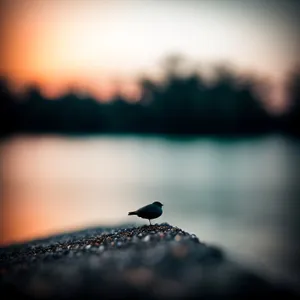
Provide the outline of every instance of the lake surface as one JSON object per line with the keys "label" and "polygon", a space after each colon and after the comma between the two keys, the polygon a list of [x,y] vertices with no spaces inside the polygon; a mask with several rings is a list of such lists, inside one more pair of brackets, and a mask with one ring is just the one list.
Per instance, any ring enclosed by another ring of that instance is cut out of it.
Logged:
{"label": "lake surface", "polygon": [[296,142],[278,136],[257,139],[222,141],[206,139],[169,139],[150,137],[106,137],[94,136],[82,137],[38,136],[19,136],[1,142],[2,189],[1,198],[1,245],[41,237],[54,233],[97,225],[118,225],[125,223],[147,224],[147,220],[127,216],[127,212],[157,200],[164,203],[164,215],[155,222],[168,222],[198,236],[201,241],[220,246],[225,249],[236,258],[273,276],[283,276],[288,279],[296,280],[300,267],[298,255],[299,247],[299,235],[298,229],[300,190],[297,175],[300,164],[300,145]]}

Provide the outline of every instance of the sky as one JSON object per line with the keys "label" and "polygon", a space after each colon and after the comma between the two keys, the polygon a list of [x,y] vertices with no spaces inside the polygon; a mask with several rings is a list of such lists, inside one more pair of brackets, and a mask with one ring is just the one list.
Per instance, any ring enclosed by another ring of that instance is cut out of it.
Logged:
{"label": "sky", "polygon": [[205,69],[220,63],[227,63],[239,70],[255,73],[276,83],[281,82],[286,75],[300,60],[300,35],[298,30],[300,6],[299,1],[287,0],[254,0],[250,1],[236,0],[119,0],[9,0],[1,2],[1,38],[3,42],[0,69],[0,75],[9,76],[18,85],[31,82],[38,82],[49,96],[57,94],[73,83],[79,83],[95,95],[108,95],[120,86],[133,93],[136,89],[135,82],[143,74],[159,78],[162,60],[169,55],[180,54],[189,59],[196,66]]}

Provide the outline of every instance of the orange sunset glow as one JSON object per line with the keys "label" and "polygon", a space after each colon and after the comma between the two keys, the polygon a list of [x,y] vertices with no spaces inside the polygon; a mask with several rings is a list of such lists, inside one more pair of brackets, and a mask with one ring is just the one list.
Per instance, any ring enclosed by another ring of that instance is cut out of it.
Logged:
{"label": "orange sunset glow", "polygon": [[79,0],[73,1],[63,0],[59,1],[43,0],[10,0],[2,3],[3,42],[4,46],[0,72],[12,79],[18,87],[31,82],[37,82],[49,96],[54,96],[62,92],[70,84],[76,84],[98,97],[114,93],[118,87],[131,94],[137,93],[135,83],[140,75],[159,76],[161,59],[173,53],[179,53],[198,62],[203,67],[221,62],[230,63],[238,69],[255,73],[279,83],[298,60],[297,52],[299,44],[299,37],[296,31],[296,19],[295,2],[287,1],[272,1],[272,6],[267,6],[259,1],[204,1],[157,1],[153,0],[139,1],[133,0],[115,1]]}
{"label": "orange sunset glow", "polygon": [[[290,283],[296,292],[300,286],[299,173],[300,157],[300,0],[0,0],[0,263],[0,284],[2,295],[11,290],[12,299],[20,286],[23,296],[37,295],[34,299],[67,298],[69,288],[73,287],[71,295],[91,295],[97,292],[115,290],[114,274],[118,273],[126,281],[118,281],[126,297],[136,290],[141,295],[141,285],[160,297],[170,290],[173,294],[195,296],[198,289],[205,297],[211,289],[213,299],[226,290],[235,295],[240,291],[252,294],[251,286],[254,282],[254,291],[266,295],[273,278],[280,288],[271,290],[277,295]],[[230,263],[249,271],[244,275]],[[140,271],[146,281],[140,282]]]}

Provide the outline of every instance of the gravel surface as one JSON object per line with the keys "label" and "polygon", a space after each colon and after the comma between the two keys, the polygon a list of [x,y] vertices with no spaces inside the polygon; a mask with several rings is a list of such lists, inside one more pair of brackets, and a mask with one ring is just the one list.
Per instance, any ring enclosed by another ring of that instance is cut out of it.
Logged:
{"label": "gravel surface", "polygon": [[99,228],[64,234],[23,244],[0,248],[0,294],[2,299],[11,299],[15,296],[18,299],[79,299],[83,298],[96,299],[185,299],[193,297],[197,299],[235,299],[265,297],[275,297],[285,299],[298,299],[298,297],[283,286],[275,285],[235,263],[228,260],[223,252],[219,249],[202,243],[197,237],[165,223],[151,226],[116,228]]}

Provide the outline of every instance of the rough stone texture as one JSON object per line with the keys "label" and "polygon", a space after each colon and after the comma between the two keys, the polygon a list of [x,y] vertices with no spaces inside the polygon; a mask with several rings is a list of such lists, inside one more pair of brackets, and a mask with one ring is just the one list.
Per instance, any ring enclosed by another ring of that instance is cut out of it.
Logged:
{"label": "rough stone texture", "polygon": [[0,249],[0,290],[5,299],[10,299],[14,296],[19,299],[69,299],[74,298],[123,299],[127,298],[156,299],[185,299],[193,297],[197,299],[237,299],[275,296],[282,299],[298,299],[297,295],[285,287],[272,284],[255,274],[228,260],[221,250],[207,245],[199,241],[197,237],[165,223],[160,225],[108,229],[100,228],[65,234],[24,244],[14,245]]}

